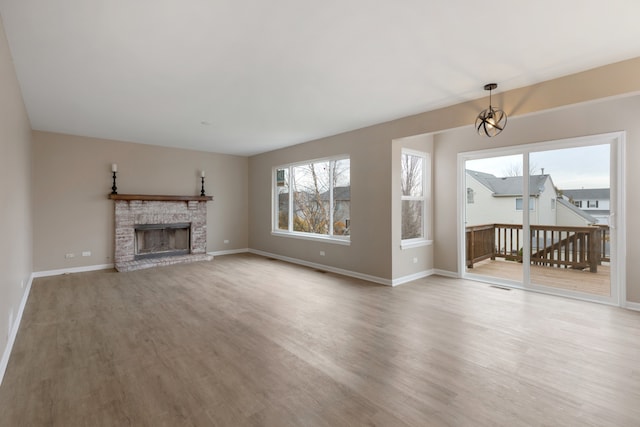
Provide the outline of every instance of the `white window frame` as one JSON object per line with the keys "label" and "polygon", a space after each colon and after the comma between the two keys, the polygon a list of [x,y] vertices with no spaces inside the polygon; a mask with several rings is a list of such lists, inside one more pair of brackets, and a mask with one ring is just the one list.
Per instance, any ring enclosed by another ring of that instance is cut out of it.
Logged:
{"label": "white window frame", "polygon": [[[430,211],[431,189],[430,181],[431,175],[431,159],[429,153],[405,148],[401,149],[401,159],[404,154],[421,157],[423,166],[422,175],[422,196],[418,197],[414,196],[406,196],[401,193],[401,206],[403,201],[422,201],[423,210],[422,215],[422,236],[417,238],[401,239],[401,249],[405,249],[430,245],[434,242],[429,239],[431,231],[428,226],[430,223],[428,215]],[[400,227],[402,228],[402,213],[400,216]],[[402,170],[400,167],[400,174],[402,174]],[[399,210],[402,212],[402,205]],[[402,235],[402,229],[399,234]]]}
{"label": "white window frame", "polygon": [[350,245],[350,235],[333,235],[333,221],[334,207],[333,186],[330,187],[330,209],[329,234],[322,234],[306,232],[293,231],[294,209],[293,196],[293,189],[290,183],[288,194],[289,199],[288,226],[288,230],[279,229],[279,195],[277,189],[277,170],[288,169],[288,174],[290,182],[293,176],[293,169],[296,167],[322,162],[329,162],[331,166],[331,176],[334,172],[334,168],[333,161],[348,160],[350,168],[350,157],[348,154],[297,162],[274,167],[272,171],[272,229],[271,234],[275,236],[286,237],[306,240],[321,241],[343,245]]}
{"label": "white window frame", "polygon": [[475,192],[472,187],[467,187],[467,204],[475,204]]}
{"label": "white window frame", "polygon": [[[535,209],[535,198],[532,196],[530,196],[529,199],[529,211],[534,211]],[[515,203],[516,203],[515,210],[519,212],[524,210],[522,209],[518,209],[517,203],[518,205],[518,200],[522,200],[521,201],[522,206],[524,203],[524,198],[522,197],[516,197],[515,200],[516,200]]]}

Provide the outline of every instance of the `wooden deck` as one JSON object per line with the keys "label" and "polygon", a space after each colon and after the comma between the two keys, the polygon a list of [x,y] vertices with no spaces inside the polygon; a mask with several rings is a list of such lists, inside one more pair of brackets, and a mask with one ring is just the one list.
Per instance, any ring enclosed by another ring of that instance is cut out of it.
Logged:
{"label": "wooden deck", "polygon": [[[597,295],[609,296],[611,287],[610,280],[610,265],[603,264],[598,267],[598,271],[594,273],[587,271],[537,266],[531,265],[531,281],[535,284],[548,286],[563,289]],[[467,269],[467,272],[476,274],[517,281],[522,281],[522,264],[517,262],[507,261],[501,259],[491,260],[490,259],[475,263],[472,269]]]}

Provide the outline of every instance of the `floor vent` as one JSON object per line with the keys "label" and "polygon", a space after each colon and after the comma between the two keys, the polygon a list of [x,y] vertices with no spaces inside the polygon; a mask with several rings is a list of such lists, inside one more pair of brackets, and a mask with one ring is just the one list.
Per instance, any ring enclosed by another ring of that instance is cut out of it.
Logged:
{"label": "floor vent", "polygon": [[500,286],[494,285],[490,285],[490,287],[502,290],[510,291],[511,289],[511,288]]}

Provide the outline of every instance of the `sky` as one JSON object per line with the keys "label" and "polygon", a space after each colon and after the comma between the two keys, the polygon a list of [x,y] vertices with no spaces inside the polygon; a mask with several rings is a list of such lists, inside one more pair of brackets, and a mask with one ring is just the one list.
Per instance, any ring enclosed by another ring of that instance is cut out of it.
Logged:
{"label": "sky", "polygon": [[[588,188],[610,188],[610,148],[608,144],[600,145],[553,150],[531,153],[530,164],[533,174],[541,174],[541,169],[544,168],[544,174],[550,175],[556,187],[562,190]],[[522,156],[516,155],[466,161],[466,168],[492,174],[498,177],[513,176],[514,168],[521,176],[522,168]]]}

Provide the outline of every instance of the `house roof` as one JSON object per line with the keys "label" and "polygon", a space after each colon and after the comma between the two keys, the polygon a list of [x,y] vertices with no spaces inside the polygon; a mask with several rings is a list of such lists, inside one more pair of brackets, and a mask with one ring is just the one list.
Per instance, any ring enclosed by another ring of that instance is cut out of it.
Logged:
{"label": "house roof", "polygon": [[[477,171],[467,170],[467,173],[476,179],[480,183],[492,191],[494,197],[522,196],[522,188],[523,176],[509,177],[497,177],[494,175]],[[531,196],[539,196],[547,179],[550,179],[549,175],[532,175],[529,179],[529,192]]]}
{"label": "house roof", "polygon": [[[343,201],[350,201],[350,186],[339,186],[334,188],[334,200]],[[329,190],[320,194],[321,200],[328,200],[330,195]]]}
{"label": "house roof", "polygon": [[588,213],[580,209],[573,204],[566,200],[561,198],[557,198],[557,203],[562,205],[564,206],[573,212],[582,217],[590,223],[594,223],[594,224],[598,222],[597,219]]}
{"label": "house roof", "polygon": [[610,188],[598,188],[596,189],[574,189],[562,190],[562,194],[574,200],[610,200]]}

